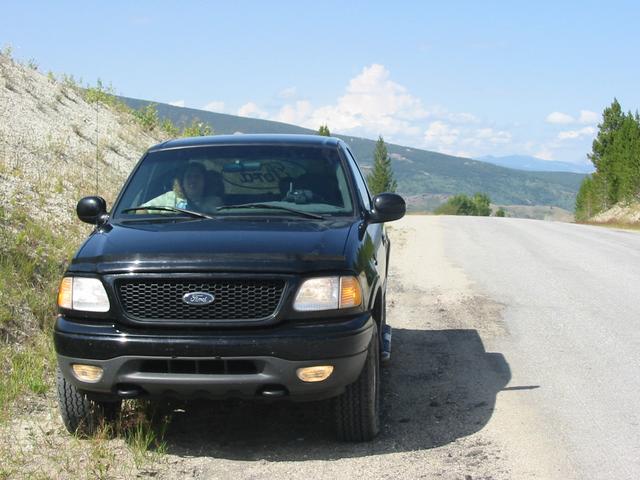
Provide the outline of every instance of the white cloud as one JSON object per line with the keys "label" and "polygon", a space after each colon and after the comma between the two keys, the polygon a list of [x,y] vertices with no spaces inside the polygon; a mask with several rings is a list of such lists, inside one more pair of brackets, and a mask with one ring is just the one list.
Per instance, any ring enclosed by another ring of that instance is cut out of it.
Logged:
{"label": "white cloud", "polygon": [[411,94],[406,87],[394,81],[385,66],[380,64],[372,64],[365,67],[348,82],[342,95],[333,102],[322,105],[313,105],[308,99],[297,99],[298,91],[292,87],[282,90],[278,95],[284,102],[276,108],[262,108],[252,101],[240,108],[239,115],[263,118],[299,125],[315,130],[326,123],[332,132],[374,138],[381,134],[388,142],[413,145],[449,153],[488,154],[510,153],[512,138],[511,132],[494,127],[485,126],[479,118],[468,112],[452,112],[443,107],[434,106],[427,108],[421,99]]}
{"label": "white cloud", "polygon": [[248,102],[240,107],[237,113],[239,116],[259,118],[268,118],[268,113],[258,107],[258,105],[253,102]]}
{"label": "white cloud", "polygon": [[567,124],[572,123],[575,121],[573,117],[567,114],[560,112],[551,112],[546,118],[547,123],[556,124]]}
{"label": "white cloud", "polygon": [[215,101],[215,100],[208,103],[201,108],[204,110],[215,112],[224,112],[225,106],[225,105],[224,101]]}
{"label": "white cloud", "polygon": [[600,118],[599,114],[595,112],[587,110],[581,110],[579,115],[578,122],[582,124],[593,125],[597,124],[599,122]]}
{"label": "white cloud", "polygon": [[177,100],[169,102],[169,106],[170,105],[178,107],[185,107],[185,100]]}
{"label": "white cloud", "polygon": [[305,100],[301,100],[292,105],[288,104],[283,106],[273,119],[281,122],[295,124],[306,124],[313,111],[311,103]]}
{"label": "white cloud", "polygon": [[563,131],[559,132],[557,136],[558,140],[565,140],[576,139],[582,137],[595,135],[596,131],[595,127],[588,126],[577,130],[571,130]]}
{"label": "white cloud", "polygon": [[472,123],[479,123],[479,119],[474,115],[470,113],[463,112],[461,113],[453,113],[447,114],[447,118],[451,121],[455,123],[467,124]]}
{"label": "white cloud", "polygon": [[282,90],[278,93],[278,97],[279,97],[283,99],[291,99],[296,97],[297,95],[297,88],[295,87],[289,87]]}
{"label": "white cloud", "polygon": [[391,80],[389,72],[383,65],[373,64],[365,68],[355,77],[351,79],[344,95],[339,98],[336,104],[324,106],[316,109],[310,117],[308,126],[315,127],[323,123],[328,124],[331,129],[337,131],[347,131],[356,129],[363,134],[378,135],[376,134],[391,135],[401,132],[405,134],[418,134],[421,130],[416,126],[412,125],[413,121],[426,118],[429,114],[423,106],[421,100],[409,94],[405,87]]}
{"label": "white cloud", "polygon": [[468,143],[480,143],[477,141],[484,141],[494,145],[507,143],[511,141],[511,135],[509,132],[502,130],[497,131],[491,128],[482,128],[475,130],[475,135],[468,139]]}
{"label": "white cloud", "polygon": [[554,156],[552,152],[549,148],[543,147],[543,148],[535,153],[534,156],[541,159],[545,160],[549,160],[549,161],[554,159]]}
{"label": "white cloud", "polygon": [[424,141],[426,146],[442,151],[445,147],[450,146],[458,140],[460,133],[459,129],[454,128],[442,121],[435,121],[430,123],[428,128],[424,133]]}
{"label": "white cloud", "polygon": [[512,136],[510,132],[487,127],[473,129],[461,126],[454,127],[440,120],[429,123],[429,127],[425,133],[423,147],[430,149],[434,149],[442,153],[471,158],[489,154],[511,153],[512,146]]}

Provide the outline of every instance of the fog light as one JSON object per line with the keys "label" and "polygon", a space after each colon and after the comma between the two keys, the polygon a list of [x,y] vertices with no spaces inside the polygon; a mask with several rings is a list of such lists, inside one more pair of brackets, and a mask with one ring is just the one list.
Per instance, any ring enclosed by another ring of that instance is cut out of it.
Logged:
{"label": "fog light", "polygon": [[84,382],[93,383],[98,382],[101,378],[103,373],[103,369],[101,367],[89,365],[79,364],[73,364],[72,369],[74,374],[77,379]]}
{"label": "fog light", "polygon": [[320,382],[325,380],[332,374],[334,367],[332,366],[315,366],[311,367],[299,368],[296,372],[299,379],[305,382]]}

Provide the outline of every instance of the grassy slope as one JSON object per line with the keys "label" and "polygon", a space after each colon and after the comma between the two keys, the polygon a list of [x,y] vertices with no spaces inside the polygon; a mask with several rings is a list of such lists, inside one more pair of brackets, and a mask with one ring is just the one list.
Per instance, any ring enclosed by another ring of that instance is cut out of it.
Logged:
{"label": "grassy slope", "polygon": [[[162,140],[161,133],[144,131],[134,117],[121,108],[101,106],[98,110],[99,125],[95,124],[96,107],[85,102],[83,91],[69,79],[55,80],[0,55],[0,161],[0,340],[0,478],[130,478],[136,476],[149,448],[159,446],[156,435],[138,404],[129,406],[116,432],[106,430],[90,442],[82,442],[66,433],[61,424],[56,406],[54,385],[55,355],[50,335],[56,311],[55,305],[57,285],[74,251],[91,229],[75,218],[74,205],[79,197],[95,193],[95,164],[99,166],[100,194],[112,199],[137,159],[147,147]],[[99,143],[95,143],[96,126],[100,128]]]}
{"label": "grassy slope", "polygon": [[[458,193],[472,194],[479,191],[488,193],[494,202],[502,204],[541,205],[555,205],[573,211],[578,189],[584,175],[564,172],[528,172],[506,168],[483,162],[393,144],[389,144],[388,148],[399,184],[399,191],[403,194],[409,196],[427,193],[452,195]],[[316,133],[311,130],[278,122],[247,118],[187,108],[182,108],[160,103],[157,107],[160,116],[171,119],[175,124],[185,124],[196,118],[210,124],[217,134],[250,133],[284,133],[303,134]],[[337,135],[349,144],[366,171],[373,161],[374,141],[362,138]],[[148,105],[147,101],[121,97],[125,102],[136,109]]]}

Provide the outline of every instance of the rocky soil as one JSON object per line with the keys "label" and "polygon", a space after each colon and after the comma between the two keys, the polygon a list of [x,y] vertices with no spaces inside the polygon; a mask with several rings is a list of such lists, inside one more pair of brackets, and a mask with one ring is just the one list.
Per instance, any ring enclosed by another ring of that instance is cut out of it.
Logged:
{"label": "rocky soil", "polygon": [[71,78],[57,79],[20,64],[5,55],[0,55],[0,197],[5,208],[24,208],[33,217],[50,222],[53,226],[72,223],[75,203],[79,195],[99,193],[110,200],[145,149],[161,140],[160,136],[143,131],[131,115],[98,103],[87,103],[78,85]]}
{"label": "rocky soil", "polygon": [[598,223],[605,223],[626,224],[640,226],[640,201],[628,204],[618,204],[607,210],[595,216],[591,220],[591,222]]}

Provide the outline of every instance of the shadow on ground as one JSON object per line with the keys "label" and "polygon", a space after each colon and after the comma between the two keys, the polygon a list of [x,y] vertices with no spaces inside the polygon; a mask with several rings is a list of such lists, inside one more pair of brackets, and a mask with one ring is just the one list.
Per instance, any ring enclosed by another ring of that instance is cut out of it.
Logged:
{"label": "shadow on ground", "polygon": [[439,330],[435,331],[394,329],[392,361],[383,370],[383,410],[381,435],[373,442],[361,444],[345,444],[334,439],[331,405],[327,402],[307,403],[214,402],[210,401],[191,402],[181,406],[185,412],[175,413],[165,435],[168,453],[181,456],[202,456],[240,460],[267,460],[271,461],[320,460],[365,456],[392,452],[422,450],[442,446],[480,430],[491,418],[497,394],[510,381],[510,370],[502,354],[486,352],[476,330]]}

